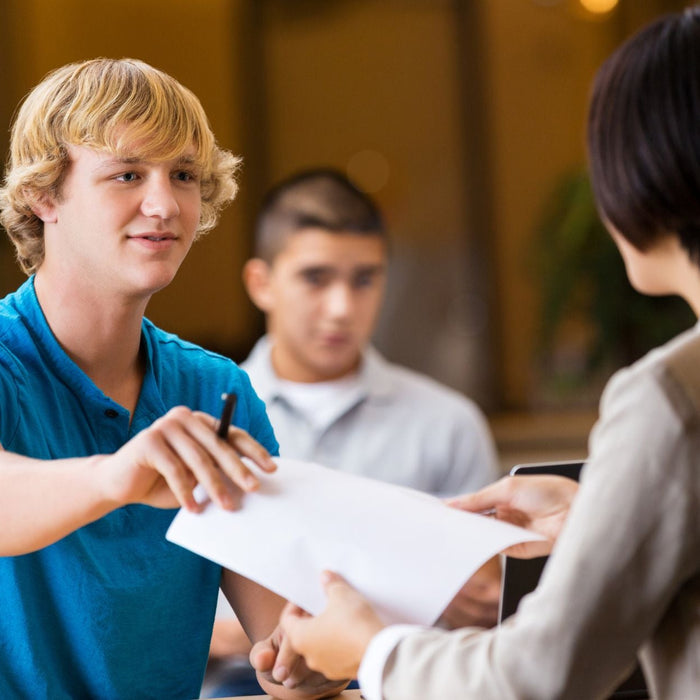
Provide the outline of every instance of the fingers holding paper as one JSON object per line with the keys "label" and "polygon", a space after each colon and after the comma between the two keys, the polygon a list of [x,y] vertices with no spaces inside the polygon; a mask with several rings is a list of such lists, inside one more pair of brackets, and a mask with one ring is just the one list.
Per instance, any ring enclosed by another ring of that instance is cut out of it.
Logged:
{"label": "fingers holding paper", "polygon": [[566,477],[551,475],[529,475],[527,476],[507,476],[476,492],[448,500],[448,505],[462,510],[474,512],[492,512],[496,518],[527,529],[545,537],[545,541],[526,542],[514,545],[503,551],[507,555],[522,558],[530,558],[549,554],[568,515],[569,510],[578,490],[578,483]]}
{"label": "fingers holding paper", "polygon": [[247,456],[263,472],[273,472],[276,467],[268,452],[246,432],[234,427],[229,428],[225,439],[216,434],[216,420],[210,415],[180,406],[173,409],[137,435],[113,455],[102,458],[107,495],[118,504],[141,503],[163,508],[184,507],[196,513],[203,507],[196,501],[193,490],[199,482],[210,499],[228,511],[237,507],[242,493],[255,490],[259,484],[257,477],[242,459]]}
{"label": "fingers holding paper", "polygon": [[322,613],[314,618],[293,604],[286,605],[280,620],[280,625],[293,649],[304,657],[309,668],[319,672],[332,679],[355,678],[366,648],[373,636],[385,627],[368,601],[339,575],[331,572],[324,572],[322,580],[328,603]]}

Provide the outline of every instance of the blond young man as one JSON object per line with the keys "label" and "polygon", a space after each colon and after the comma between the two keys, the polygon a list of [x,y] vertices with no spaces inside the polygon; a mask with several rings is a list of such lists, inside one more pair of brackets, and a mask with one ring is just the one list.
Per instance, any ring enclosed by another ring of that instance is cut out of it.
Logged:
{"label": "blond young man", "polygon": [[[219,584],[223,588],[252,640],[262,640],[273,631],[283,601],[259,586],[165,541],[164,534],[178,506],[200,511],[192,490],[198,482],[217,505],[232,510],[258,483],[254,470],[273,471],[277,444],[262,404],[236,364],[158,329],[143,316],[151,295],[171,282],[196,237],[216,224],[218,210],[234,198],[237,158],[217,146],[198,99],[173,78],[139,61],[99,59],[62,67],[45,78],[26,98],[13,126],[10,161],[0,196],[0,218],[30,279],[0,302],[0,543],[0,697],[73,698],[196,697],[203,676]],[[276,690],[269,673],[260,682],[281,697],[320,698],[340,688],[296,665],[298,691]],[[222,439],[214,429],[223,391],[239,395],[233,425]],[[287,661],[276,635],[260,646],[261,669]],[[255,469],[244,466],[242,456],[252,459]]]}

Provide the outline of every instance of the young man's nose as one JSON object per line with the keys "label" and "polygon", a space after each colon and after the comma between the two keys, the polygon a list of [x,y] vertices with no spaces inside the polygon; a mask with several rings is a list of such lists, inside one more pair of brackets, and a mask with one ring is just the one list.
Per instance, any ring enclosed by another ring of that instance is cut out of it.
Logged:
{"label": "young man's nose", "polygon": [[330,315],[337,317],[341,317],[346,316],[351,313],[353,306],[353,295],[352,290],[349,285],[340,282],[330,286],[327,291],[326,298],[326,307]]}
{"label": "young man's nose", "polygon": [[151,217],[158,217],[164,219],[170,219],[179,214],[179,206],[173,190],[173,183],[169,176],[167,177],[159,175],[151,177],[145,185],[145,192],[142,204],[142,210],[145,215]]}

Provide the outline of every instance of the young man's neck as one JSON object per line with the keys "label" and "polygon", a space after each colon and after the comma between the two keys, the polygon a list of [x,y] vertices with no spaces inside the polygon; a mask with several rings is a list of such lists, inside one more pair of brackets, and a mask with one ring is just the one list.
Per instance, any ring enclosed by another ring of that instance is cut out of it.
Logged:
{"label": "young man's neck", "polygon": [[58,341],[69,356],[103,392],[128,409],[134,410],[143,374],[143,364],[140,358],[141,326],[148,299],[128,304],[116,299],[106,299],[108,295],[92,294],[76,285],[72,287],[50,285],[40,270],[35,277],[35,288],[40,305],[50,327]]}
{"label": "young man's neck", "polygon": [[286,381],[300,383],[317,383],[334,381],[346,378],[356,373],[361,363],[361,357],[357,358],[355,362],[348,366],[338,367],[335,371],[331,369],[327,372],[323,372],[299,362],[289,353],[284,351],[275,345],[273,340],[271,350],[271,365],[278,378]]}

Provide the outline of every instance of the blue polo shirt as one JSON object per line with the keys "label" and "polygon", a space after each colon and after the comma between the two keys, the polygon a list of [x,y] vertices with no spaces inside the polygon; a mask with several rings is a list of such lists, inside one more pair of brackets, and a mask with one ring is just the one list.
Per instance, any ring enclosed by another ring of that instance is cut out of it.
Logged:
{"label": "blue polo shirt", "polygon": [[[206,662],[221,572],[221,567],[166,541],[164,535],[176,512],[132,504],[117,510],[37,552],[15,557],[0,557],[0,697],[39,699],[112,698],[122,700],[141,698],[197,698]],[[228,359],[166,334],[144,318],[141,343],[147,358],[146,375],[131,425],[128,412],[102,393],[62,350],[42,314],[31,278],[14,293],[0,300],[0,442],[6,450],[43,460],[111,453],[177,404],[218,415],[223,391],[235,391],[239,397],[234,420],[274,454],[279,450],[263,404],[251,388],[247,375]]]}

